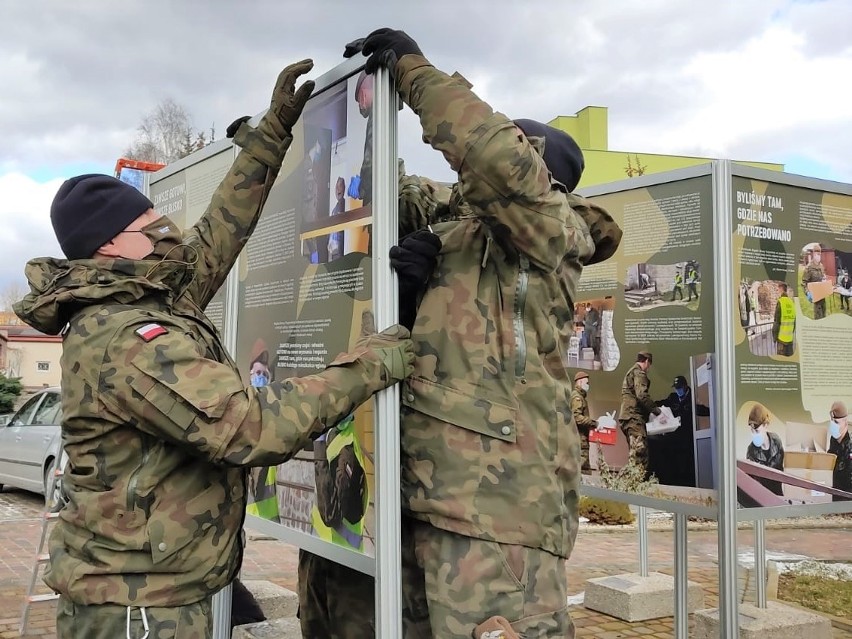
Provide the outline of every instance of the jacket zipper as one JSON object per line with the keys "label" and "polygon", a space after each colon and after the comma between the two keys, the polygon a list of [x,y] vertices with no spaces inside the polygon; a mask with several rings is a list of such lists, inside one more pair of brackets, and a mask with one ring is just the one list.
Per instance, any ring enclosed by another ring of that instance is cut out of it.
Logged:
{"label": "jacket zipper", "polygon": [[147,445],[145,438],[142,438],[142,459],[140,463],[133,472],[128,482],[126,495],[127,501],[127,510],[133,510],[133,498],[136,492],[138,481],[138,477],[141,471],[146,465],[150,454],[150,450]]}
{"label": "jacket zipper", "polygon": [[523,377],[525,372],[526,354],[525,321],[524,313],[528,288],[529,272],[529,260],[525,255],[521,255],[519,261],[519,272],[517,290],[515,299],[514,314],[513,318],[516,347],[515,376],[520,379],[521,383],[527,382]]}

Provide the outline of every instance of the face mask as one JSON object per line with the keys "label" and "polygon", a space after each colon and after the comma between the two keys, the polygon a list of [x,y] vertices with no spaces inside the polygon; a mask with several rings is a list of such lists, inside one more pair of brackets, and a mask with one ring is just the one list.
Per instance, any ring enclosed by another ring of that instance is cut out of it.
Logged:
{"label": "face mask", "polygon": [[580,387],[584,392],[588,392],[590,387],[588,380],[585,380],[580,382]]}
{"label": "face mask", "polygon": [[153,250],[145,259],[157,258],[164,259],[170,256],[176,257],[173,250],[183,242],[183,236],[181,232],[177,227],[169,218],[164,216],[145,226],[140,229],[141,233],[150,240],[153,246]]}
{"label": "face mask", "polygon": [[257,388],[263,387],[267,385],[268,381],[268,377],[263,373],[252,373],[251,378],[251,386]]}
{"label": "face mask", "polygon": [[752,442],[754,446],[758,447],[762,447],[764,442],[764,435],[758,432],[752,434]]}
{"label": "face mask", "polygon": [[837,439],[841,438],[840,437],[841,428],[839,423],[831,419],[829,426],[829,433],[833,438]]}
{"label": "face mask", "polygon": [[675,391],[679,398],[683,398],[684,397],[686,393],[686,389],[684,388],[676,388]]}

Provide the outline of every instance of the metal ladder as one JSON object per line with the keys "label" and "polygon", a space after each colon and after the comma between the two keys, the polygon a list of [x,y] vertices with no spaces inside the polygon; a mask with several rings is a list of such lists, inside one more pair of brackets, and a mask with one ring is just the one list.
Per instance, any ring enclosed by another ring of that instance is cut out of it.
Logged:
{"label": "metal ladder", "polygon": [[38,584],[42,566],[46,565],[49,561],[49,554],[45,549],[50,522],[58,518],[59,505],[55,495],[56,482],[63,476],[66,459],[64,449],[61,449],[59,459],[50,475],[46,489],[45,508],[42,516],[40,537],[37,549],[31,578],[27,594],[23,604],[19,632],[20,636],[25,636],[27,629],[28,621],[31,605],[37,603],[56,600],[60,597],[57,593],[41,594],[35,594]]}

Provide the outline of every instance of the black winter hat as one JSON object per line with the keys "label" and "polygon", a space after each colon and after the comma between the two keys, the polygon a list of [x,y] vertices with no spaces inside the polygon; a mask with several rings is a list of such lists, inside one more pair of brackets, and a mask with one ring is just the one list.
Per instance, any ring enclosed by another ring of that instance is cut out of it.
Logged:
{"label": "black winter hat", "polygon": [[51,221],[59,244],[66,257],[70,260],[91,258],[98,249],[114,237],[140,215],[154,206],[152,202],[134,187],[108,175],[96,174],[85,174],[66,180],[60,187],[51,205]]}
{"label": "black winter hat", "polygon": [[581,149],[570,135],[565,132],[540,122],[528,119],[519,119],[513,121],[524,133],[528,137],[544,137],[545,143],[543,158],[547,167],[555,179],[563,184],[572,192],[580,181],[584,168],[584,159]]}

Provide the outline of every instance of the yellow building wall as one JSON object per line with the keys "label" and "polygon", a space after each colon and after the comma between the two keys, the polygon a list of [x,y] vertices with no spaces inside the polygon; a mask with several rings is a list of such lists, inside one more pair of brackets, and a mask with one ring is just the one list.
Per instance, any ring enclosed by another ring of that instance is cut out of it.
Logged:
{"label": "yellow building wall", "polygon": [[[668,171],[712,162],[713,158],[657,154],[629,151],[612,151],[608,149],[608,113],[606,107],[589,106],[570,116],[559,116],[548,122],[549,125],[569,133],[582,149],[585,160],[585,169],[578,188],[618,181],[643,175]],[[785,165],[777,163],[756,162],[735,160],[739,163],[768,170],[783,171]]]}

